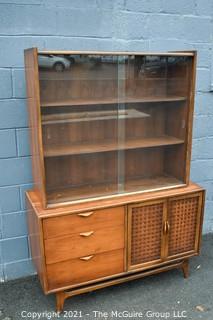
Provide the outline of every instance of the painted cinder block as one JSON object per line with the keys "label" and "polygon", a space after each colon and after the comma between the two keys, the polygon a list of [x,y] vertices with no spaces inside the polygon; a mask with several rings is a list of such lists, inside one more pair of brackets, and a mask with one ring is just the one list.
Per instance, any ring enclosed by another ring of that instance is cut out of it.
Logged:
{"label": "painted cinder block", "polygon": [[3,271],[3,266],[4,265],[0,264],[0,284],[4,282],[5,280],[4,274]]}
{"label": "painted cinder block", "polygon": [[26,210],[26,191],[31,190],[33,188],[33,184],[32,183],[30,184],[25,184],[20,186],[20,192],[21,208],[22,210]]}
{"label": "painted cinder block", "polygon": [[197,91],[209,92],[208,91],[210,90],[211,76],[210,69],[206,68],[198,68],[197,70],[196,87]]}
{"label": "painted cinder block", "polygon": [[[200,159],[213,159],[213,137],[203,137],[205,138],[194,139],[193,141],[192,154],[192,158],[193,160]],[[212,119],[213,121],[213,118]]]}
{"label": "painted cinder block", "polygon": [[[29,5],[19,5],[17,0],[17,4],[0,4],[0,19],[1,23],[0,34],[5,35],[5,34],[18,35],[23,35],[32,34],[36,35],[49,34],[56,34],[56,20],[57,12],[56,8],[52,7],[47,8],[44,6],[38,6],[27,4]],[[13,21],[13,23],[10,22]]]}
{"label": "painted cinder block", "polygon": [[212,16],[213,14],[213,2],[210,0],[196,0],[196,14],[201,15]]}
{"label": "painted cinder block", "polygon": [[20,196],[19,186],[9,186],[7,187],[0,187],[0,213],[6,213],[18,211],[21,209]]}
{"label": "painted cinder block", "polygon": [[112,39],[104,38],[98,39],[100,38],[84,38],[82,42],[82,38],[55,36],[51,37],[47,36],[44,41],[46,49],[47,48],[53,48],[57,50],[72,50],[77,51],[81,50],[90,51],[108,51],[113,50],[114,41]]}
{"label": "painted cinder block", "polygon": [[194,181],[198,182],[207,180],[213,180],[213,159],[205,159],[203,160],[193,160],[191,163],[191,180]]}
{"label": "painted cinder block", "polygon": [[24,69],[14,69],[12,70],[12,74],[13,92],[13,97],[16,98],[26,98],[26,88],[25,77],[25,73]]}
{"label": "painted cinder block", "polygon": [[[33,47],[37,47],[40,49],[44,49],[44,39],[43,37],[35,36],[1,36],[0,34],[0,67],[7,67],[11,68],[12,67],[24,67],[24,49]],[[33,31],[30,32],[33,34]]]}
{"label": "painted cinder block", "polygon": [[183,19],[180,15],[164,14],[150,14],[148,17],[148,22],[146,27],[148,34],[148,38],[151,39],[183,39],[185,40]]}
{"label": "painted cinder block", "polygon": [[148,38],[148,34],[149,32],[147,26],[148,21],[148,17],[146,14],[138,13],[134,13],[130,12],[130,13],[121,11],[117,15],[115,21],[115,26],[114,28],[116,37],[120,39],[131,40],[141,39],[143,40]]}
{"label": "painted cinder block", "polygon": [[194,117],[193,138],[197,138],[205,137],[213,135],[213,128],[212,123],[213,119],[213,115],[199,115]]}
{"label": "painted cinder block", "polygon": [[[96,0],[71,0],[73,1],[67,0],[60,1],[56,0],[44,0],[46,1],[41,0],[43,1],[45,6],[49,7],[53,6],[54,7],[58,7],[75,8],[85,8],[85,9],[89,8],[93,7],[92,8],[97,6]],[[105,2],[107,3],[111,1],[107,0]]]}
{"label": "painted cinder block", "polygon": [[[204,46],[200,48],[199,47],[197,44],[197,53],[198,51],[197,58],[197,65],[198,67],[209,68],[211,67],[211,47],[209,46]],[[196,49],[196,46],[195,47]]]}
{"label": "painted cinder block", "polygon": [[13,129],[5,130],[1,130],[0,128],[0,158],[16,157],[17,153],[16,148],[16,141],[15,130]]}
{"label": "painted cinder block", "polygon": [[12,96],[12,81],[11,70],[7,69],[4,69],[0,68],[0,99],[5,98],[11,98]]}
{"label": "painted cinder block", "polygon": [[[4,238],[3,237],[3,222],[2,215],[0,215],[0,239]],[[1,252],[1,247],[0,249],[0,254]]]}
{"label": "painted cinder block", "polygon": [[27,156],[31,155],[30,146],[29,138],[30,130],[29,128],[23,128],[19,129],[16,129],[17,147],[18,156]]}
{"label": "painted cinder block", "polygon": [[161,1],[157,0],[151,0],[153,1],[147,0],[126,0],[125,9],[130,11],[139,12],[147,12],[151,13],[155,12],[159,12],[162,10],[162,6]]}
{"label": "painted cinder block", "polygon": [[27,110],[26,105],[26,101],[22,99],[18,99],[12,100],[7,99],[5,100],[0,100],[0,115],[1,113],[0,120],[0,128],[3,129],[25,127],[27,127],[28,123]]}
{"label": "painted cinder block", "polygon": [[28,233],[26,219],[26,212],[24,211],[20,211],[22,212],[17,212],[13,213],[5,214],[2,215],[2,237],[5,238],[10,238],[22,236],[26,236]]}
{"label": "painted cinder block", "polygon": [[213,181],[200,181],[200,185],[206,190],[206,200],[211,201],[213,201]]}
{"label": "painted cinder block", "polygon": [[23,184],[32,182],[31,163],[31,158],[29,157],[19,157],[21,158],[16,158],[0,159],[0,171],[1,173],[0,186],[5,186],[19,184]]}
{"label": "painted cinder block", "polygon": [[109,22],[112,18],[112,14],[110,10],[89,9],[85,10],[81,9],[57,8],[57,18],[56,16],[57,24],[57,29],[55,34],[59,35],[80,36],[88,37],[86,36],[103,38],[108,37],[112,37],[113,26],[111,22],[109,25]]}
{"label": "painted cinder block", "polygon": [[29,258],[28,241],[27,237],[17,237],[19,238],[5,239],[1,241],[2,249],[2,259],[3,263],[12,262],[18,260],[28,259]]}
{"label": "painted cinder block", "polygon": [[6,263],[4,266],[4,271],[5,279],[6,281],[15,279],[23,277],[26,277],[31,275],[36,274],[36,272],[31,259],[26,259],[28,260],[17,261],[9,263]]}
{"label": "painted cinder block", "polygon": [[213,219],[212,215],[213,209],[213,201],[206,201],[205,208],[205,212],[204,227],[203,229],[204,233],[212,233],[213,231]]}
{"label": "painted cinder block", "polygon": [[[100,0],[96,0],[95,2],[95,6],[98,6],[96,7],[103,9],[101,8],[108,9],[119,8],[123,8],[124,6],[124,1],[126,0],[108,0],[104,1]],[[87,3],[89,2],[86,0],[86,4]],[[93,1],[90,2],[93,3]],[[81,0],[83,1],[85,0]]]}
{"label": "painted cinder block", "polygon": [[118,39],[114,44],[113,50],[118,51],[148,51],[149,49],[149,41],[147,40],[124,40]]}
{"label": "painted cinder block", "polygon": [[197,92],[195,100],[195,112],[196,116],[201,115],[213,115],[213,94],[210,92],[205,93],[201,92]]}
{"label": "painted cinder block", "polygon": [[168,51],[177,51],[181,49],[182,50],[194,50],[193,44],[191,44],[188,42],[182,39],[156,39],[152,40],[151,38],[150,43],[150,50],[153,51],[163,51],[161,52]]}
{"label": "painted cinder block", "polygon": [[183,35],[186,40],[202,42],[210,42],[211,40],[211,33],[210,31],[212,27],[211,18],[207,17],[186,16],[182,18],[182,23],[184,27],[184,33]]}
{"label": "painted cinder block", "polygon": [[41,4],[44,0],[29,0],[31,1],[27,0],[0,0],[0,3],[5,3],[3,4],[7,3],[16,4],[29,5],[29,1],[31,5]]}
{"label": "painted cinder block", "polygon": [[[161,1],[157,1],[161,3],[162,9],[161,11],[167,13],[182,14],[180,15],[189,14],[193,14],[195,13],[196,5],[194,0],[172,0],[162,0],[162,3]],[[150,2],[152,2],[151,0]]]}

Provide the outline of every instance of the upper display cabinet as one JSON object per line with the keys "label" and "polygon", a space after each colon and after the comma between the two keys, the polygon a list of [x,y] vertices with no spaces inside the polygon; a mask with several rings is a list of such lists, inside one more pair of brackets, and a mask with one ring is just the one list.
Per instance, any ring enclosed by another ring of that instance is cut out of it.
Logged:
{"label": "upper display cabinet", "polygon": [[34,48],[25,50],[25,62],[31,136],[33,171],[35,187],[38,191],[44,207],[61,205],[75,201],[81,201],[102,197],[115,197],[128,194],[182,186],[188,184],[190,160],[195,77],[196,52],[150,53],[112,53],[53,51],[39,52]]}

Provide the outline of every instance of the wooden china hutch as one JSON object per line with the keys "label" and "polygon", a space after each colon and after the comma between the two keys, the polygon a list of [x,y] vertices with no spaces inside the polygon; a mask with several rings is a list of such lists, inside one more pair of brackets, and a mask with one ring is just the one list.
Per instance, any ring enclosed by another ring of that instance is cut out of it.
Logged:
{"label": "wooden china hutch", "polygon": [[145,53],[141,52],[84,52],[62,51],[40,51],[34,48],[25,50],[25,61],[31,140],[34,189],[27,192],[28,220],[32,257],[45,294],[56,293],[57,310],[62,311],[65,299],[74,295],[94,290],[176,268],[181,268],[186,278],[188,275],[188,258],[199,253],[202,228],[204,201],[204,189],[189,181],[196,64],[196,52]]}

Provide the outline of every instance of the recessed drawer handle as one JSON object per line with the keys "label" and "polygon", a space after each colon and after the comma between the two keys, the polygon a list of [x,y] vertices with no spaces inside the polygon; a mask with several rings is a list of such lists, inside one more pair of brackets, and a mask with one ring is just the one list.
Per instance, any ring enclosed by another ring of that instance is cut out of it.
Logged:
{"label": "recessed drawer handle", "polygon": [[93,233],[94,235],[94,231],[89,231],[91,232],[80,233],[80,236],[84,237],[88,237],[92,235]]}
{"label": "recessed drawer handle", "polygon": [[84,217],[88,217],[92,215],[93,215],[94,212],[89,212],[85,213],[79,213],[78,216]]}
{"label": "recessed drawer handle", "polygon": [[87,261],[93,258],[95,256],[93,255],[89,255],[91,256],[81,257],[80,260]]}

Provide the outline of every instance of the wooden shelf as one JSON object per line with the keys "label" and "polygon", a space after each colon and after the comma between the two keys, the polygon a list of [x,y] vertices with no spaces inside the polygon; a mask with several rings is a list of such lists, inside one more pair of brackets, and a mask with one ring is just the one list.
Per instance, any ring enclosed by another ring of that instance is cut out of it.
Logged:
{"label": "wooden shelf", "polygon": [[123,189],[119,188],[117,183],[109,183],[85,186],[65,188],[63,188],[56,190],[47,192],[48,203],[51,204],[63,202],[83,199],[87,198],[105,196],[114,194],[119,194],[138,191],[145,191],[153,189],[158,189],[167,187],[178,186],[184,183],[173,177],[165,175],[160,176],[156,176],[152,178],[139,178],[132,180],[128,180],[123,187]]}
{"label": "wooden shelf", "polygon": [[63,113],[46,115],[42,115],[42,125],[46,125],[63,124],[68,123],[89,122],[93,121],[112,120],[130,119],[139,118],[144,118],[149,117],[151,116],[147,113],[142,112],[135,109],[125,109],[121,110],[115,110],[107,111],[109,110],[92,111],[73,113]]}
{"label": "wooden shelf", "polygon": [[44,146],[44,157],[53,157],[71,155],[75,155],[95,153],[106,152],[120,150],[125,150],[143,148],[155,147],[172,145],[183,144],[184,140],[169,136],[161,136],[161,137],[137,139],[126,140],[126,142],[122,144],[113,140],[108,140],[101,142],[80,144],[76,145],[56,145]]}
{"label": "wooden shelf", "polygon": [[124,99],[114,98],[88,99],[84,98],[80,99],[65,100],[61,100],[52,102],[45,101],[41,102],[41,107],[50,107],[71,106],[92,105],[112,104],[125,103],[147,103],[168,102],[178,102],[185,101],[187,97],[179,96],[152,96],[150,97],[142,97],[138,98],[132,97],[127,97]]}

